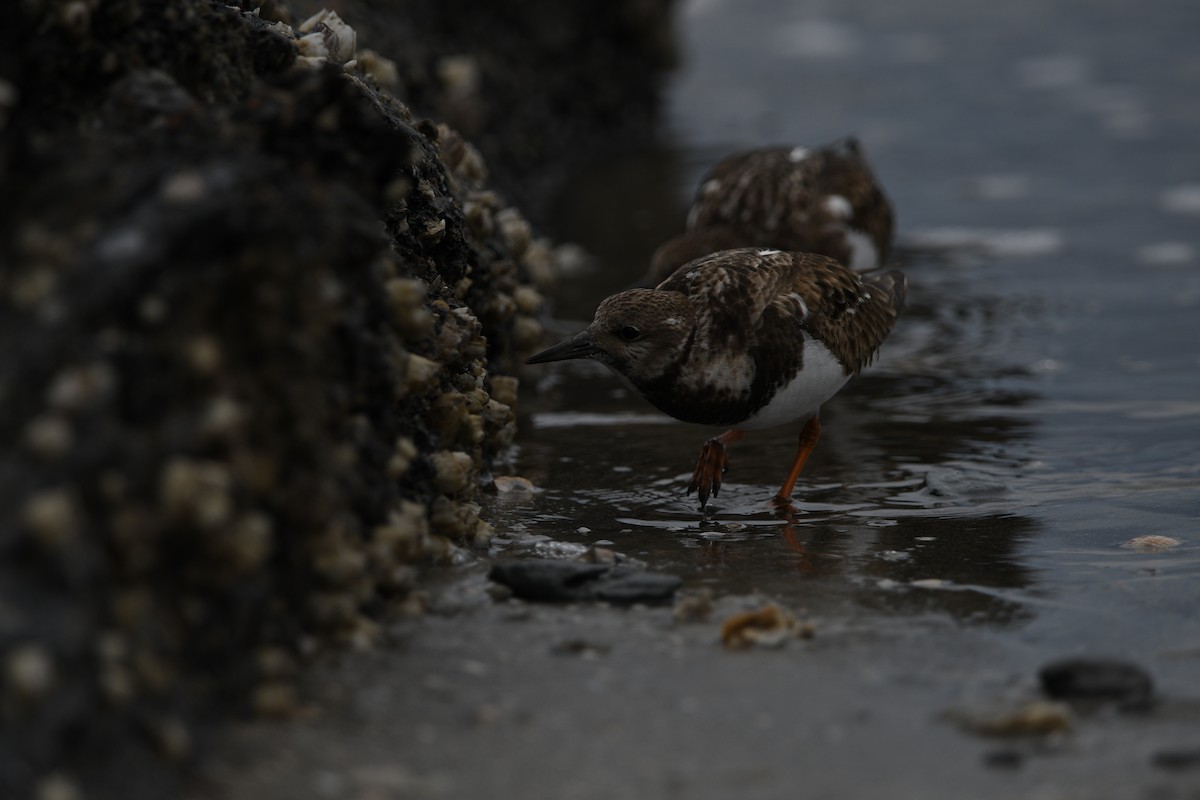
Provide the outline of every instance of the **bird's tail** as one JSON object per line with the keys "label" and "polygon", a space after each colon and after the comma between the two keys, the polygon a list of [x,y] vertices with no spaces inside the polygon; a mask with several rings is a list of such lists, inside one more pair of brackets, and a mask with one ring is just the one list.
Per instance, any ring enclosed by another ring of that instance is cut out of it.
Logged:
{"label": "bird's tail", "polygon": [[908,288],[908,280],[905,274],[897,270],[890,270],[881,273],[865,276],[865,282],[876,290],[883,292],[889,297],[891,306],[899,312],[904,306]]}

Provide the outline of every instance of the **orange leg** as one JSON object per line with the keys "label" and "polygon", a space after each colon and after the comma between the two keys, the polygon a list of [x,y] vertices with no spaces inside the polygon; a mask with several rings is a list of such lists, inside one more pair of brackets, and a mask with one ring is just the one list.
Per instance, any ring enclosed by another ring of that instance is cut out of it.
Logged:
{"label": "orange leg", "polygon": [[701,509],[705,506],[710,493],[714,496],[718,495],[722,475],[728,470],[729,462],[725,449],[727,445],[735,443],[744,436],[744,431],[733,428],[717,437],[711,438],[704,443],[698,462],[688,488],[688,495],[697,490]]}
{"label": "orange leg", "polygon": [[821,436],[821,426],[818,418],[815,414],[805,425],[800,432],[797,452],[791,469],[783,485],[773,501],[778,504],[784,504],[789,502],[796,482],[809,456]]}

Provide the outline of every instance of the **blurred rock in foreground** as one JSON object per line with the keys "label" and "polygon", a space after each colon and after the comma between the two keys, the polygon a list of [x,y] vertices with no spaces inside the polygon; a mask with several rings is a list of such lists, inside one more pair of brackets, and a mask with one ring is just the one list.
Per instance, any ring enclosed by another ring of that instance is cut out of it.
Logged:
{"label": "blurred rock in foreground", "polygon": [[[417,116],[391,93],[413,88],[423,112],[448,116],[492,142],[498,168],[515,187],[528,162],[556,163],[570,148],[555,130],[575,136],[578,149],[650,126],[663,36],[598,38],[596,20],[625,19],[598,30],[641,30],[628,20],[665,20],[667,1],[562,5],[542,26],[526,20],[474,22],[467,7],[458,28],[443,14],[388,10],[386,28],[354,28],[356,3],[307,21],[270,0],[260,8],[200,0],[26,0],[11,10],[0,33],[0,525],[0,797],[150,797],[167,793],[199,749],[197,723],[232,707],[287,717],[299,709],[291,681],[302,660],[332,644],[370,645],[382,617],[419,610],[420,565],[487,542],[490,530],[473,501],[483,478],[510,450],[515,433],[516,365],[541,342],[540,299],[557,274],[555,250],[489,186],[484,158],[458,131]],[[575,79],[581,124],[564,119],[532,83],[520,118],[492,128],[489,121],[513,113],[523,74],[579,36],[588,40],[587,58],[553,79],[553,92]],[[398,62],[360,31],[386,40],[427,42]],[[539,48],[507,65],[495,43]],[[631,97],[634,112],[605,123],[618,97]],[[489,42],[472,61],[471,36]],[[505,161],[506,142],[526,142]],[[508,93],[489,105],[492,85]]]}

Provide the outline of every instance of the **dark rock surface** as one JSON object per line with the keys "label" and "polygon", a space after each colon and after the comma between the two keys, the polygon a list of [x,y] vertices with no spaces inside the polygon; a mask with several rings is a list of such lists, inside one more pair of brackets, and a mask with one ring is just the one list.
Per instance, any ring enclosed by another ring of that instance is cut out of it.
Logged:
{"label": "dark rock surface", "polygon": [[[384,0],[344,0],[335,7],[371,39],[366,45],[394,60],[399,68],[397,92],[410,106],[453,125],[481,151],[495,184],[532,219],[541,224],[563,180],[589,161],[651,139],[658,115],[658,90],[662,76],[679,58],[674,33],[673,0],[621,0],[568,4],[547,0],[492,4],[461,0],[417,0],[401,3]],[[296,0],[291,4],[299,17],[322,8],[321,0]]]}
{"label": "dark rock surface", "polygon": [[[481,475],[507,454],[515,434],[516,366],[540,341],[541,290],[556,274],[554,250],[487,184],[485,160],[454,129],[418,117],[381,85],[414,86],[425,80],[376,56],[346,66],[297,40],[300,20],[276,3],[236,5],[198,0],[79,2],[51,1],[13,7],[0,38],[0,409],[0,796],[156,796],[167,792],[203,743],[202,720],[232,708],[285,716],[298,709],[291,681],[305,657],[337,643],[372,641],[379,617],[414,604],[420,564],[487,541],[490,531],[473,501]],[[573,39],[609,4],[588,3],[556,17]],[[626,64],[628,42],[597,42],[594,57]],[[407,8],[407,36],[436,21]],[[634,71],[605,74],[615,95]],[[517,176],[526,162],[513,157],[502,168]],[[639,97],[655,82],[642,74]],[[421,97],[436,112],[433,89]]]}

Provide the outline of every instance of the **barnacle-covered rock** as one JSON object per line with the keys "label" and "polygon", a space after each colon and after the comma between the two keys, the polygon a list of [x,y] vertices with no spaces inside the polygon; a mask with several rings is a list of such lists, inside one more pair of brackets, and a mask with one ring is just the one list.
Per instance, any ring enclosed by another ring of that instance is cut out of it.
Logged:
{"label": "barnacle-covered rock", "polygon": [[[78,791],[73,780],[51,781],[75,755],[65,744],[103,736],[116,755],[79,764],[82,786],[125,784],[105,767],[151,751],[167,764],[191,758],[205,738],[192,736],[192,710],[229,696],[265,714],[287,716],[304,708],[294,686],[300,657],[330,644],[366,647],[379,635],[374,616],[421,611],[421,566],[431,560],[461,561],[492,536],[476,501],[480,478],[509,456],[515,438],[518,365],[541,344],[542,299],[568,250],[551,246],[512,202],[556,127],[511,113],[528,89],[492,101],[500,60],[432,41],[451,29],[432,18],[445,10],[393,3],[370,14],[408,14],[399,47],[356,2],[327,12],[308,0],[257,2],[44,0],[14,5],[0,33],[0,226],[0,401],[0,472],[0,530],[13,533],[0,558],[0,738],[13,747],[0,755],[0,786],[20,797]],[[527,12],[480,7],[467,22],[498,18],[525,43]],[[497,122],[525,124],[534,136],[494,136]],[[575,129],[601,140],[609,113]],[[572,35],[580,46],[597,46],[592,24]],[[607,48],[617,64],[630,64],[630,48]],[[600,23],[620,15],[601,3]],[[375,51],[357,49],[369,30]]]}

